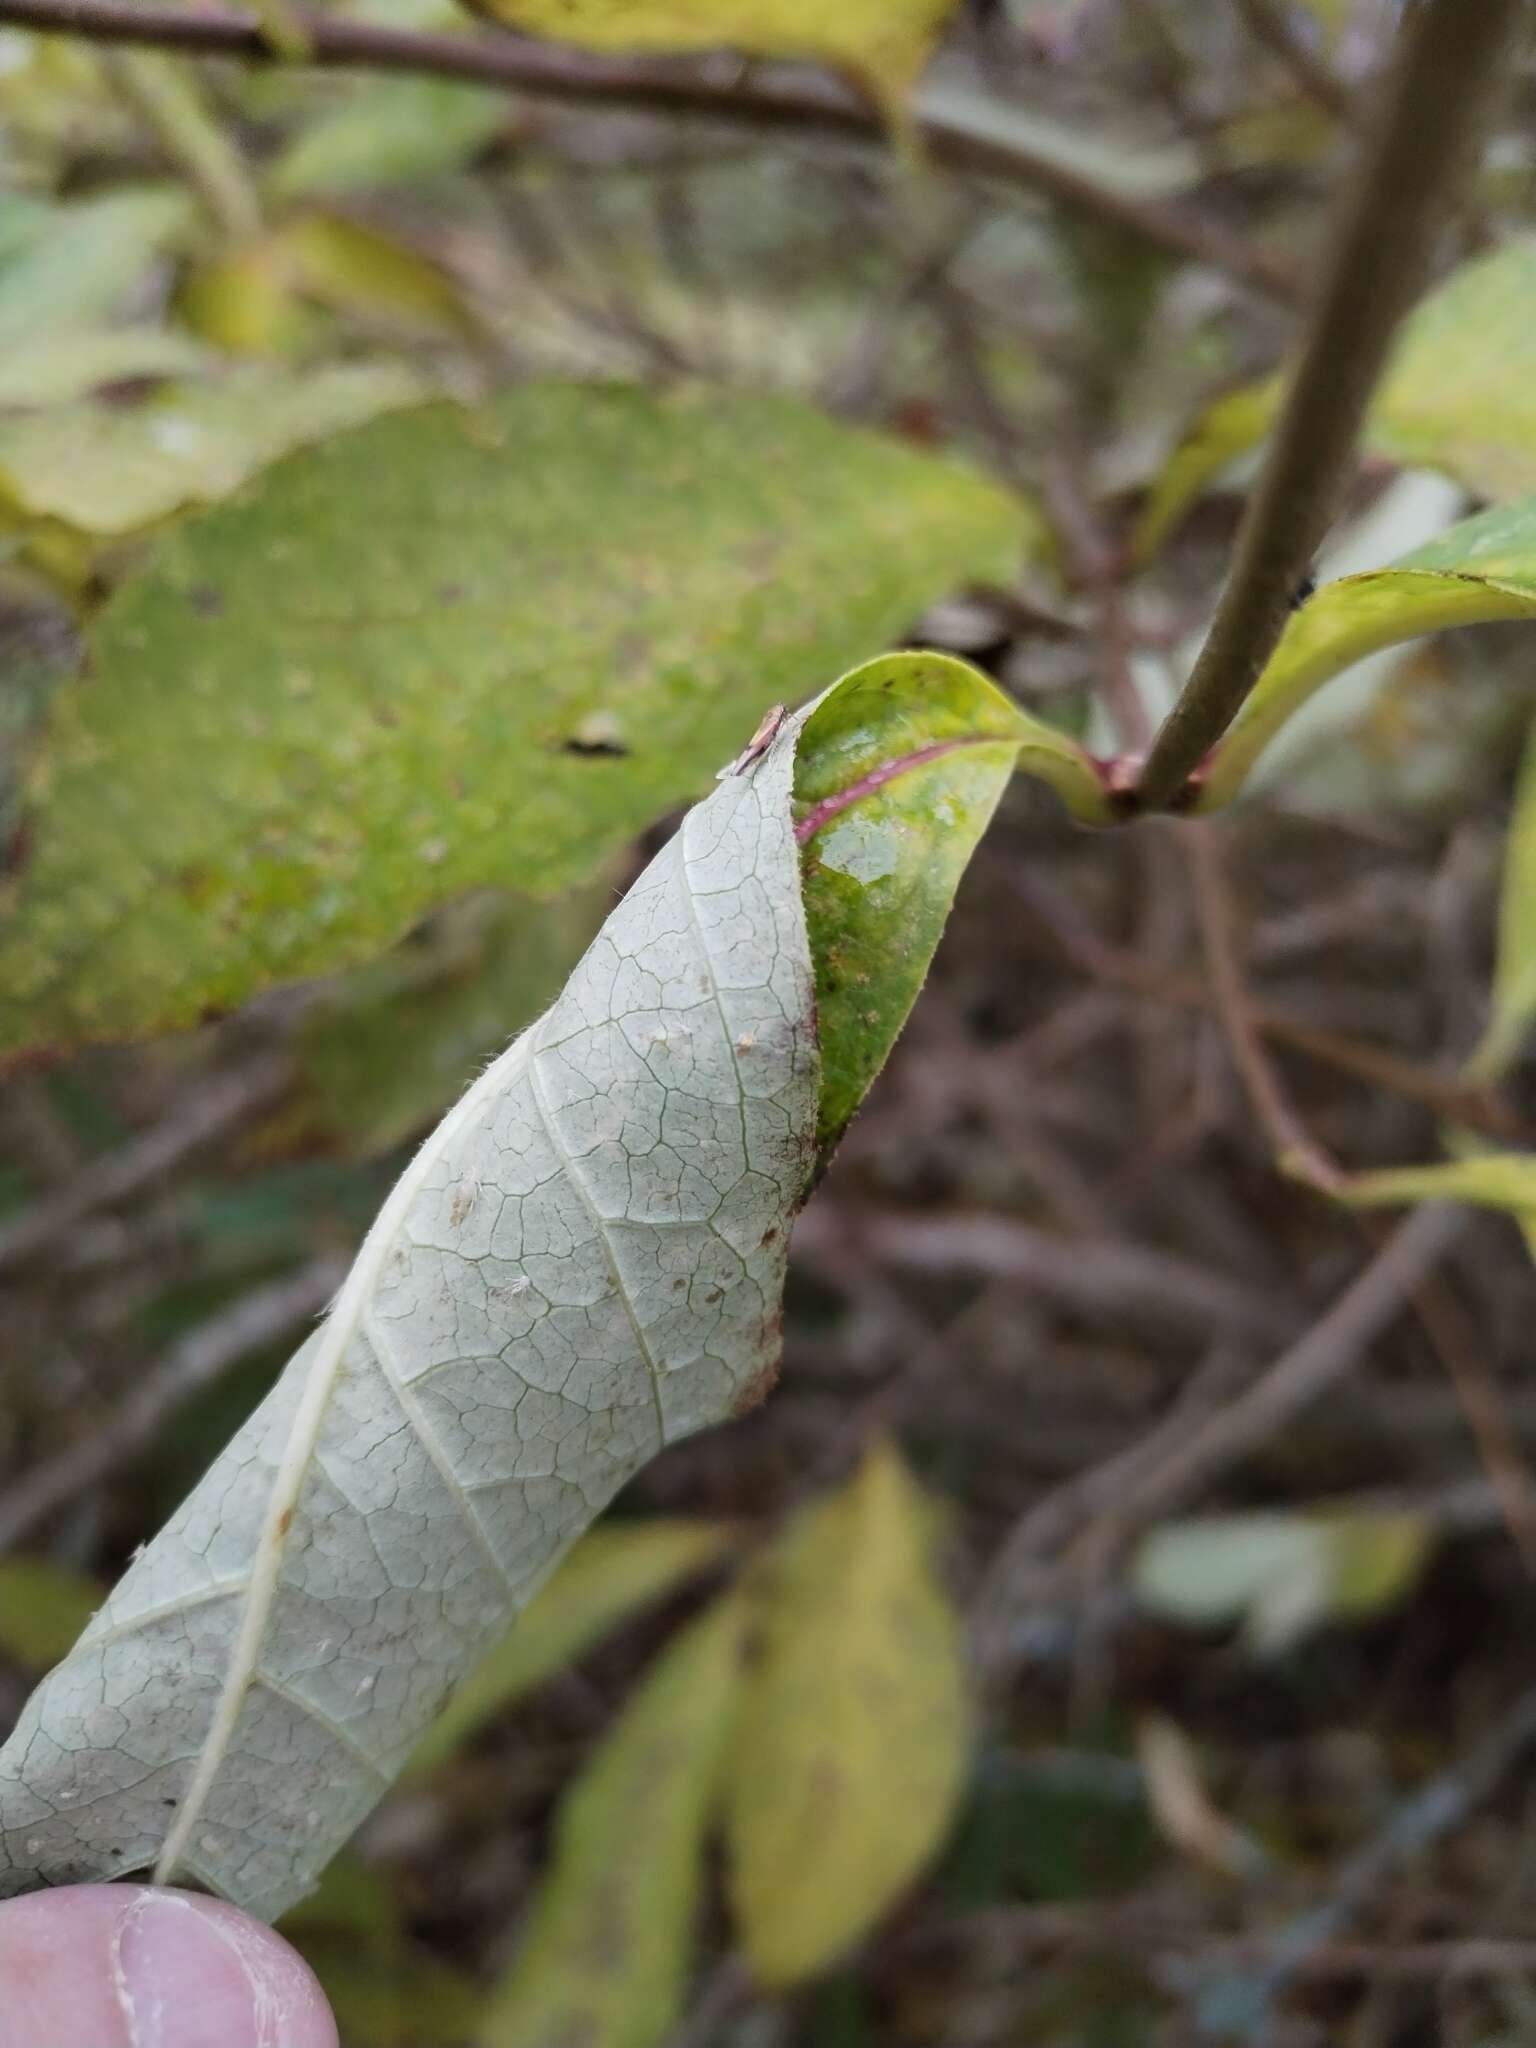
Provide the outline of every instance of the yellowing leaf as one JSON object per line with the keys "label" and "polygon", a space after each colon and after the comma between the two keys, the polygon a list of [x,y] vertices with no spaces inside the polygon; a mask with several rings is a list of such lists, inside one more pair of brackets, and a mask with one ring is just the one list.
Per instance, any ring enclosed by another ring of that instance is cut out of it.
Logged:
{"label": "yellowing leaf", "polygon": [[208,366],[208,353],[187,336],[162,327],[134,325],[49,334],[0,351],[0,407],[17,408],[54,404],[78,398],[109,384],[197,373]]}
{"label": "yellowing leaf", "polygon": [[1504,1210],[1521,1217],[1536,1211],[1536,1154],[1506,1154],[1487,1152],[1435,1164],[1365,1172],[1350,1176],[1338,1192],[1338,1199],[1353,1207],[1399,1206],[1441,1199]]}
{"label": "yellowing leaf", "polygon": [[1217,1627],[1241,1621],[1247,1646],[1261,1654],[1283,1650],[1326,1621],[1363,1619],[1395,1603],[1413,1586],[1427,1551],[1430,1529],[1421,1518],[1408,1514],[1337,1514],[1324,1511],[1305,1514],[1262,1512],[1172,1522],[1152,1531],[1139,1547],[1131,1571],[1138,1600],[1150,1612],[1190,1628]]}
{"label": "yellowing leaf", "polygon": [[487,0],[487,13],[524,32],[598,49],[689,50],[730,46],[755,55],[814,58],[850,69],[874,85],[893,102],[916,78],[956,0],[844,0],[832,7],[810,0]]}
{"label": "yellowing leaf", "polygon": [[915,1877],[943,1840],[961,1790],[969,1741],[958,1623],[932,1562],[928,1507],[893,1448],[878,1447],[843,1491],[801,1515],[767,1564],[762,1642],[750,1676],[733,1752],[728,1798],[729,1884],[743,1947],[758,1981],[775,1988],[796,1983],[824,1968],[866,1932]]}
{"label": "yellowing leaf", "polygon": [[646,2048],[663,2041],[678,2016],[686,1983],[702,1869],[703,1842],[739,1697],[745,1603],[733,1595],[698,1619],[666,1650],[560,1807],[552,1868],[541,1889],[528,1936],[505,1981],[493,1990],[478,2037],[481,2048]]}
{"label": "yellowing leaf", "polygon": [[0,1558],[0,1654],[31,1670],[42,1670],[59,1661],[104,1599],[106,1590],[90,1576],[43,1559],[21,1556]]}
{"label": "yellowing leaf", "polygon": [[[1481,496],[1499,501],[1536,490],[1536,239],[1524,237],[1461,265],[1406,321],[1364,431],[1366,450],[1400,464],[1443,469]],[[1199,416],[1181,439],[1149,494],[1132,543],[1137,561],[1150,560],[1207,486],[1266,436],[1278,410],[1284,380],[1272,377],[1224,394]]]}
{"label": "yellowing leaf", "polygon": [[1517,1056],[1536,1011],[1536,728],[1533,724],[1527,743],[1516,791],[1506,847],[1499,913],[1498,940],[1489,1025],[1468,1066],[1469,1075],[1484,1082],[1497,1079]]}
{"label": "yellowing leaf", "polygon": [[466,304],[451,278],[439,265],[395,237],[341,215],[313,212],[295,217],[273,232],[273,243],[300,293],[315,303],[363,322],[462,336],[472,325]]}
{"label": "yellowing leaf", "polygon": [[1536,498],[1527,498],[1457,523],[1434,541],[1407,554],[1389,567],[1329,582],[1291,617],[1277,649],[1233,726],[1217,748],[1199,805],[1203,809],[1215,809],[1235,796],[1260,753],[1296,710],[1336,674],[1381,648],[1455,626],[1536,618]]}
{"label": "yellowing leaf", "polygon": [[593,1529],[564,1562],[504,1639],[466,1679],[412,1757],[411,1770],[429,1769],[457,1751],[487,1720],[516,1702],[580,1656],[604,1634],[632,1613],[658,1600],[720,1557],[730,1541],[729,1531],[714,1523],[659,1519],[606,1525]]}
{"label": "yellowing leaf", "polygon": [[305,338],[309,326],[297,301],[290,269],[270,237],[262,236],[191,268],[181,285],[176,306],[185,325],[203,341],[233,354],[261,355],[294,353]]}
{"label": "yellowing leaf", "polygon": [[402,363],[333,364],[301,374],[253,373],[208,386],[180,388],[131,407],[87,402],[0,419],[0,521],[54,520],[85,534],[112,536],[140,530],[188,504],[211,502],[226,496],[260,467],[297,446],[429,395],[424,379]]}

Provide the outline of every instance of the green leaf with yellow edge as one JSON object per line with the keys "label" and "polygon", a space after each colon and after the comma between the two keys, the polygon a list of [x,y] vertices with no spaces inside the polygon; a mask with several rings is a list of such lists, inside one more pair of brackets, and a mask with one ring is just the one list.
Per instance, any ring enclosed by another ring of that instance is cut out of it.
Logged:
{"label": "green leaf with yellow edge", "polygon": [[448,906],[389,953],[331,980],[308,1006],[291,1039],[295,1077],[289,1094],[255,1135],[255,1150],[264,1154],[322,1149],[358,1159],[375,1156],[415,1136],[442,1111],[517,1029],[545,1009],[597,929],[612,900],[612,890],[596,883],[544,904],[485,890]]}
{"label": "green leaf with yellow edge", "polygon": [[964,869],[1015,767],[1038,774],[1058,788],[1075,813],[1108,820],[1104,789],[1077,744],[1022,711],[974,667],[941,654],[906,653],[876,659],[849,676],[809,719],[797,754],[795,784],[804,894],[817,971],[817,1000],[827,1054],[823,1071],[818,1138],[824,1149],[836,1141],[871,1085],[920,989]]}
{"label": "green leaf with yellow edge", "polygon": [[784,399],[535,383],[481,408],[429,407],[344,435],[273,468],[239,501],[171,531],[147,573],[121,587],[93,623],[88,674],[61,689],[30,787],[30,855],[9,886],[16,909],[0,936],[0,1048],[129,1037],[185,1025],[278,983],[335,970],[388,946],[434,905],[490,882],[548,896],[591,874],[638,830],[708,782],[775,698],[789,702],[901,631],[931,598],[967,576],[1008,577],[1027,526],[1014,500],[970,472]]}
{"label": "green leaf with yellow edge", "polygon": [[922,68],[957,0],[843,0],[836,6],[817,5],[817,0],[485,0],[483,11],[519,31],[589,48],[633,50],[697,50],[728,46],[754,56],[813,58],[857,73],[894,107]]}
{"label": "green leaf with yellow edge", "polygon": [[1486,1083],[1498,1079],[1519,1055],[1536,1011],[1536,728],[1534,724],[1528,736],[1516,789],[1506,845],[1499,911],[1498,936],[1489,1025],[1466,1067],[1469,1077]]}
{"label": "green leaf with yellow edge", "polygon": [[106,1588],[91,1576],[45,1559],[23,1556],[0,1557],[0,1654],[29,1670],[42,1672],[63,1657],[105,1597]]}
{"label": "green leaf with yellow edge", "polygon": [[1432,542],[1407,554],[1387,568],[1342,578],[1323,587],[1291,616],[1278,646],[1238,718],[1215,751],[1199,804],[1202,811],[1219,807],[1237,794],[1257,758],[1286,721],[1322,686],[1353,663],[1385,647],[1453,627],[1536,617],[1536,498],[1528,498],[1457,523]]}
{"label": "green leaf with yellow edge", "polygon": [[514,1629],[460,1686],[413,1755],[409,1769],[415,1773],[432,1769],[454,1755],[489,1721],[575,1661],[619,1623],[662,1598],[722,1558],[733,1540],[729,1529],[706,1521],[659,1519],[598,1525],[581,1540],[519,1619]]}
{"label": "green leaf with yellow edge", "polygon": [[[1536,238],[1521,238],[1463,264],[1421,303],[1405,324],[1365,425],[1364,445],[1369,452],[1403,465],[1443,469],[1480,496],[1500,501],[1536,490]],[[1201,414],[1183,436],[1149,494],[1133,537],[1133,557],[1143,564],[1155,554],[1209,484],[1266,436],[1278,411],[1284,380],[1274,376],[1224,394]]]}
{"label": "green leaf with yellow edge", "polygon": [[918,1874],[943,1842],[963,1787],[970,1730],[957,1617],[934,1567],[929,1506],[892,1447],[872,1448],[847,1487],[799,1515],[764,1566],[761,1633],[737,1727],[726,1798],[730,1896],[744,1952],[758,1981],[771,1989],[794,1985],[824,1969],[865,1934]]}
{"label": "green leaf with yellow edge", "polygon": [[86,536],[121,536],[146,528],[188,505],[210,503],[228,496],[259,469],[299,445],[331,435],[385,411],[420,403],[431,387],[405,363],[334,364],[296,374],[254,370],[209,384],[172,387],[132,406],[88,401],[0,418],[0,525],[26,528],[29,522],[56,522]]}
{"label": "green leaf with yellow edge", "polygon": [[731,1595],[689,1626],[663,1652],[559,1808],[552,1865],[535,1903],[527,1939],[504,1980],[493,1988],[476,2040],[481,2048],[652,2048],[664,2041],[679,2015],[686,1987],[702,1878],[704,1841],[740,1696],[746,1613],[741,1595]]}

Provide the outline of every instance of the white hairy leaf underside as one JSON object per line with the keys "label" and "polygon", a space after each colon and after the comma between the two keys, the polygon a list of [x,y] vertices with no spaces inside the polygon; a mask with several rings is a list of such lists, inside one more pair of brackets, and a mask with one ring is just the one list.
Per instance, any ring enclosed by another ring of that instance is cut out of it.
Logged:
{"label": "white hairy leaf underside", "polygon": [[71,1653],[34,1694],[0,1757],[0,1894],[140,1870],[203,1885],[270,1919],[300,1897],[377,1800],[458,1679],[509,1624],[575,1537],[658,1447],[723,1418],[773,1371],[789,1226],[810,1177],[818,1087],[812,977],[788,798],[801,716],[748,773],[722,780],[619,904],[552,1009],[482,1076],[429,1139],[388,1198],[326,1321],[302,1346],[265,1402],[127,1574]]}

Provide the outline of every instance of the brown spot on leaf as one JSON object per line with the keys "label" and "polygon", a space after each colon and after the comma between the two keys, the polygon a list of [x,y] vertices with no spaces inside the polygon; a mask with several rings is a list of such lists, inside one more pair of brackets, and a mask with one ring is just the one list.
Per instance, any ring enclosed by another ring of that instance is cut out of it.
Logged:
{"label": "brown spot on leaf", "polygon": [[738,1391],[731,1404],[732,1417],[740,1417],[760,1406],[777,1381],[779,1370],[779,1358],[775,1356],[748,1379]]}

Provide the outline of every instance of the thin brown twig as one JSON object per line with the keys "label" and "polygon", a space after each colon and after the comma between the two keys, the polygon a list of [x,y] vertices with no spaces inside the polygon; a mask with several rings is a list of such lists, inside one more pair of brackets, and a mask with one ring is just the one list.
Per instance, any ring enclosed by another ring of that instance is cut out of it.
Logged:
{"label": "thin brown twig", "polygon": [[874,1258],[915,1273],[968,1273],[1022,1283],[1067,1306],[1098,1316],[1130,1315],[1184,1329],[1217,1326],[1270,1334],[1285,1311],[1274,1298],[1193,1260],[1113,1238],[1084,1242],[1036,1229],[1006,1214],[977,1209],[940,1213],[813,1203],[796,1225],[795,1254],[835,1274],[847,1270],[849,1257]]}
{"label": "thin brown twig", "polygon": [[1418,0],[1403,17],[1397,52],[1358,176],[1345,193],[1323,269],[1322,287],[1205,644],[1141,771],[1135,791],[1142,809],[1178,808],[1191,795],[1191,777],[1226,730],[1265,668],[1331,520],[1351,469],[1361,424],[1399,323],[1427,278],[1435,238],[1520,14],[1522,0]]}
{"label": "thin brown twig", "polygon": [[[1289,1016],[1258,1001],[1250,1001],[1250,1014],[1260,1033],[1341,1071],[1371,1082],[1507,1144],[1536,1144],[1536,1129],[1494,1089],[1405,1058],[1391,1051]],[[1009,880],[1071,960],[1095,978],[1122,986],[1161,1002],[1200,1009],[1209,1006],[1211,991],[1205,978],[1175,976],[1129,949],[1106,944],[1087,924],[1074,921],[1055,892],[1036,875],[1012,875]]]}
{"label": "thin brown twig", "polygon": [[164,1419],[178,1404],[241,1359],[262,1348],[323,1309],[344,1278],[348,1262],[341,1257],[319,1257],[284,1278],[254,1290],[177,1342],[110,1414],[95,1421],[90,1431],[8,1487],[0,1498],[0,1551],[8,1549],[45,1517],[110,1472],[155,1435]]}
{"label": "thin brown twig", "polygon": [[[883,125],[872,106],[828,76],[790,67],[585,53],[493,31],[465,34],[412,31],[336,14],[292,10],[292,22],[307,45],[306,62],[318,67],[384,70],[455,78],[560,100],[723,119],[756,127],[880,140]],[[934,161],[965,173],[1031,185],[1064,206],[1088,213],[1218,270],[1266,297],[1294,301],[1299,286],[1292,272],[1243,238],[1181,206],[1111,190],[1075,168],[953,110],[925,114],[919,107],[917,127]],[[258,16],[237,7],[167,5],[155,0],[0,0],[0,24],[270,65],[283,60]]]}
{"label": "thin brown twig", "polygon": [[1349,89],[1298,30],[1290,8],[1281,0],[1232,0],[1251,37],[1286,69],[1304,94],[1336,120],[1349,126],[1357,117],[1357,109]]}
{"label": "thin brown twig", "polygon": [[275,1098],[289,1081],[290,1071],[287,1058],[275,1053],[258,1057],[237,1070],[218,1075],[188,1098],[175,1113],[115,1150],[92,1161],[75,1178],[49,1193],[0,1233],[0,1271],[34,1257],[92,1213],[134,1194],[204,1145]]}
{"label": "thin brown twig", "polygon": [[[1214,1001],[1251,1102],[1284,1170],[1327,1195],[1344,1191],[1349,1177],[1313,1138],[1296,1115],[1263,1046],[1236,945],[1232,907],[1213,827],[1194,824],[1183,829],[1206,948]],[[1536,1493],[1503,1398],[1480,1355],[1477,1338],[1449,1290],[1431,1274],[1412,1291],[1413,1308],[1452,1385],[1503,1511],[1508,1532],[1526,1568],[1536,1573]],[[1359,1214],[1354,1218],[1369,1243],[1379,1248],[1384,1239],[1380,1224]]]}
{"label": "thin brown twig", "polygon": [[[1243,1393],[1196,1424],[1171,1434],[1165,1454],[1149,1465],[1134,1459],[1121,1471],[1113,1511],[1113,1533],[1122,1546],[1136,1528],[1195,1493],[1250,1455],[1355,1369],[1366,1349],[1408,1308],[1413,1290],[1443,1256],[1463,1226],[1463,1212],[1444,1204],[1425,1204],[1404,1222],[1332,1306]],[[1019,1613],[1029,1605],[1028,1588],[1014,1587],[1005,1571],[988,1576],[984,1598],[977,1608],[976,1640],[981,1669],[993,1683],[1002,1680],[1019,1659]],[[1095,1528],[1094,1553],[1103,1557],[1109,1527]]]}
{"label": "thin brown twig", "polygon": [[1250,1103],[1273,1149],[1280,1170],[1328,1194],[1342,1188],[1344,1175],[1293,1112],[1263,1045],[1256,1015],[1240,965],[1232,900],[1226,885],[1214,827],[1206,824],[1188,824],[1180,835],[1191,875],[1213,1001]]}
{"label": "thin brown twig", "polygon": [[[1487,1475],[1505,1526],[1527,1571],[1536,1576],[1536,1488],[1505,1400],[1481,1350],[1478,1334],[1452,1291],[1440,1276],[1430,1273],[1415,1290],[1412,1304],[1453,1388]],[[1375,1219],[1359,1218],[1359,1222],[1381,1228]]]}

